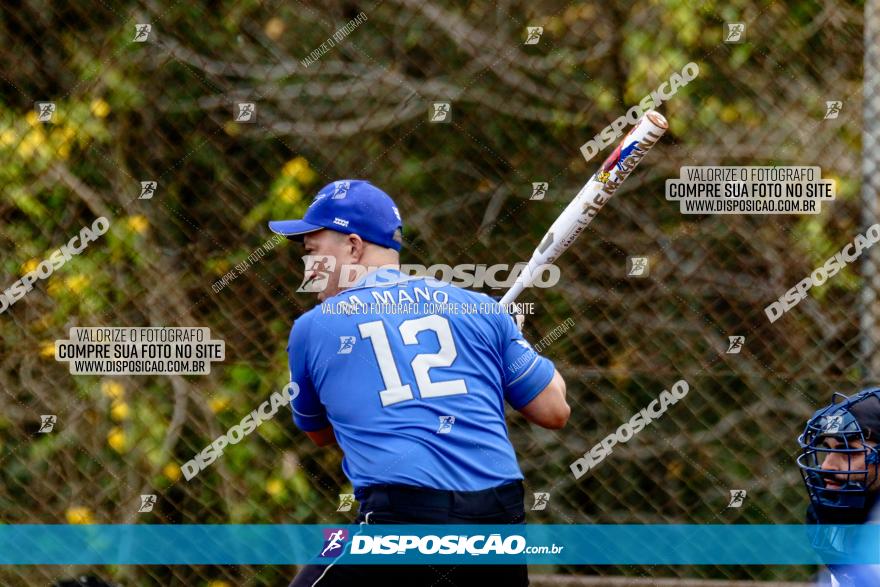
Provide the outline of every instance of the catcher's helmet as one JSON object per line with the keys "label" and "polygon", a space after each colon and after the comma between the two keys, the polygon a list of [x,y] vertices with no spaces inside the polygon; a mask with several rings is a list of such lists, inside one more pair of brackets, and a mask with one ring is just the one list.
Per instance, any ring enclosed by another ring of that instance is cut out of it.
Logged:
{"label": "catcher's helmet", "polygon": [[[807,491],[813,504],[820,508],[858,509],[868,507],[869,488],[876,482],[879,468],[870,466],[880,464],[880,446],[870,446],[868,440],[874,444],[880,441],[880,387],[866,389],[851,397],[838,393],[833,394],[831,404],[815,412],[798,439],[802,451],[797,459]],[[825,457],[835,453],[846,457],[846,468],[835,470],[822,468]],[[852,469],[853,456],[864,454],[865,467],[858,469]],[[837,439],[838,443],[833,449],[824,444],[827,438]],[[834,487],[828,487],[827,480],[832,477],[841,482]]]}

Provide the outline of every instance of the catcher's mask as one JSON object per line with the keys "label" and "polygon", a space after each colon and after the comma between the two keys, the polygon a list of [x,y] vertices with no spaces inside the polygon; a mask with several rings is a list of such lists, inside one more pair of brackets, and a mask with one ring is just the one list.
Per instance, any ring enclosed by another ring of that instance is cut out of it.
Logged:
{"label": "catcher's mask", "polygon": [[[812,502],[817,507],[846,509],[867,507],[869,489],[878,478],[878,467],[870,466],[880,463],[880,453],[877,446],[869,446],[867,441],[879,441],[875,422],[880,421],[880,388],[868,388],[851,397],[834,392],[831,404],[815,412],[798,439],[802,451],[797,459],[807,491]],[[839,470],[823,469],[822,465],[828,455],[834,453],[840,454],[846,458],[846,467]],[[853,469],[853,457],[864,454],[864,468]],[[825,441],[830,438],[837,440],[836,448],[829,448]],[[827,487],[827,480],[833,477],[840,487]]]}

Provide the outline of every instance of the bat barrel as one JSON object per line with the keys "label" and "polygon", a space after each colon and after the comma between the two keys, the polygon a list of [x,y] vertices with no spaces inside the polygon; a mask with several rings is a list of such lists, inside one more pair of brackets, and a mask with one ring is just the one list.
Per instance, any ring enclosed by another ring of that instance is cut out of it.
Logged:
{"label": "bat barrel", "polygon": [[554,262],[574,241],[589,224],[651,148],[656,144],[668,128],[668,121],[657,111],[647,111],[637,122],[599,169],[581,189],[552,225],[513,286],[502,298],[503,303],[513,302],[525,287],[529,286],[538,273],[537,269],[542,265]]}
{"label": "bat barrel", "polygon": [[524,290],[525,284],[524,280],[518,279],[513,286],[507,291],[501,299],[499,303],[505,306],[515,301],[519,294]]}

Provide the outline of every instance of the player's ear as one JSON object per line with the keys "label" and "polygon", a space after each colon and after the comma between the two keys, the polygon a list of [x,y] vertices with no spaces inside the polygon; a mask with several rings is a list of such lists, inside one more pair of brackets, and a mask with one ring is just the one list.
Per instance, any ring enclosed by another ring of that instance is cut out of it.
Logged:
{"label": "player's ear", "polygon": [[356,234],[351,234],[347,236],[347,242],[346,244],[349,248],[349,253],[355,262],[358,263],[364,254],[365,244],[362,238]]}

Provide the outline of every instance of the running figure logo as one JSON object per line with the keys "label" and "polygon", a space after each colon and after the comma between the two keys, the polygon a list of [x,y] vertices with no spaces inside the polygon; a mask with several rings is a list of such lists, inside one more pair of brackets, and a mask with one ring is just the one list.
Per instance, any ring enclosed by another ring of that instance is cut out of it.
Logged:
{"label": "running figure logo", "polygon": [[331,199],[343,199],[347,196],[347,192],[350,188],[350,181],[338,181],[333,183],[333,191],[330,196]]}
{"label": "running figure logo", "polygon": [[843,101],[826,101],[826,111],[824,119],[837,119],[840,112],[841,112]]}
{"label": "running figure logo", "polygon": [[139,513],[150,512],[152,511],[156,503],[157,497],[155,494],[143,494],[140,496],[141,504],[138,510]]}
{"label": "running figure logo", "polygon": [[447,434],[451,432],[455,421],[455,416],[439,416],[440,425],[436,433],[439,434]]}
{"label": "running figure logo", "polygon": [[628,258],[629,269],[626,275],[633,277],[646,277],[648,274],[648,257],[638,257],[634,256]]}
{"label": "running figure logo", "polygon": [[448,102],[434,102],[432,105],[430,122],[435,123],[451,123],[451,104]]}
{"label": "running figure logo", "polygon": [[822,423],[823,425],[822,429],[823,433],[828,434],[834,434],[838,433],[843,422],[843,417],[839,415],[832,415],[826,417]]}
{"label": "running figure logo", "polygon": [[545,510],[549,502],[550,494],[546,492],[534,492],[534,504],[531,509],[533,511],[540,511]]}
{"label": "running figure logo", "polygon": [[542,200],[546,194],[549,186],[548,182],[533,182],[532,184],[533,190],[531,195],[530,200]]}
{"label": "running figure logo", "polygon": [[730,500],[727,508],[737,508],[741,507],[746,497],[746,490],[730,490]]}
{"label": "running figure logo", "polygon": [[136,31],[134,39],[133,37],[133,42],[146,42],[148,38],[151,31],[151,24],[136,24]]}
{"label": "running figure logo", "polygon": [[343,552],[345,543],[348,538],[348,530],[344,529],[324,529],[324,548],[319,556],[323,558],[336,557],[340,556]]}
{"label": "running figure logo", "polygon": [[354,498],[354,494],[339,494],[339,505],[336,511],[339,512],[347,512],[351,510],[355,500]]}
{"label": "running figure logo", "polygon": [[238,103],[236,106],[235,122],[251,123],[255,122],[256,118],[255,103]]}
{"label": "running figure logo", "polygon": [[327,256],[305,255],[303,257],[305,268],[304,280],[297,290],[299,292],[317,293],[325,290],[328,284],[329,277],[334,271],[336,264],[336,259],[332,256]]}
{"label": "running figure logo", "polygon": [[534,45],[539,42],[543,32],[543,27],[527,27],[527,37],[524,43],[526,45]]}
{"label": "running figure logo", "polygon": [[51,122],[57,107],[54,102],[39,102],[35,104],[35,110],[37,114],[37,118],[39,122]]}
{"label": "running figure logo", "polygon": [[57,420],[57,415],[41,415],[41,424],[38,433],[48,433],[52,431]]}
{"label": "running figure logo", "polygon": [[745,33],[746,23],[726,23],[726,27],[727,31],[724,40],[725,43],[738,43],[742,42]]}
{"label": "running figure logo", "polygon": [[744,344],[745,338],[744,336],[729,336],[729,346],[726,352],[728,354],[739,354],[741,351]]}
{"label": "running figure logo", "polygon": [[157,181],[141,181],[141,186],[142,190],[138,198],[139,199],[150,199],[154,196],[157,186]]}
{"label": "running figure logo", "polygon": [[523,339],[516,339],[513,341],[517,344],[518,344],[527,350],[533,350],[532,346],[525,340]]}
{"label": "running figure logo", "polygon": [[351,354],[356,340],[354,336],[340,336],[340,347],[337,354]]}

